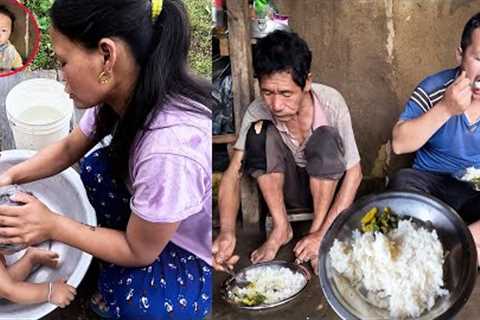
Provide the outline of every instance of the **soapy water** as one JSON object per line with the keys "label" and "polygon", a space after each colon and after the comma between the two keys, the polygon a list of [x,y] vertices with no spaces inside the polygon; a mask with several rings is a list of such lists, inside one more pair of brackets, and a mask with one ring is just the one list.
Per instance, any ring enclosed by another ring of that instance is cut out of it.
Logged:
{"label": "soapy water", "polygon": [[38,106],[33,106],[28,108],[19,114],[18,119],[19,121],[33,125],[43,125],[53,123],[60,120],[65,116],[61,112],[54,108],[49,106],[44,106],[40,105]]}

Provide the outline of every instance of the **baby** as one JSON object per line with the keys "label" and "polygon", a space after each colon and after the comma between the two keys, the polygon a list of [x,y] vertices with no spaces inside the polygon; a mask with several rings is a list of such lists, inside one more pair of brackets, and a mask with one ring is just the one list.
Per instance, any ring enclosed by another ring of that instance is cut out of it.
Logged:
{"label": "baby", "polygon": [[[48,302],[55,304],[63,308],[71,303],[77,291],[62,279],[47,283],[29,283],[24,281],[35,267],[39,265],[43,265],[52,268],[57,268],[59,255],[54,252],[33,247],[28,248],[23,256],[17,261],[9,266],[7,266],[5,258],[3,254],[8,254],[19,250],[19,247],[14,245],[0,244],[0,298],[4,298],[14,303],[29,304]],[[20,205],[10,199],[18,191],[31,193],[18,186],[6,186],[0,188],[0,205],[17,206]]]}
{"label": "baby", "polygon": [[24,281],[35,266],[40,265],[56,268],[58,264],[58,254],[54,252],[32,247],[27,249],[23,257],[13,264],[7,267],[4,256],[0,254],[0,297],[15,303],[24,304],[31,304],[49,302],[63,308],[68,305],[73,300],[76,293],[76,289],[65,283],[62,278],[50,283],[29,283]]}
{"label": "baby", "polygon": [[10,70],[18,68],[23,65],[22,59],[14,46],[10,43],[9,39],[12,32],[15,20],[15,16],[4,6],[0,6],[0,72],[10,71]]}

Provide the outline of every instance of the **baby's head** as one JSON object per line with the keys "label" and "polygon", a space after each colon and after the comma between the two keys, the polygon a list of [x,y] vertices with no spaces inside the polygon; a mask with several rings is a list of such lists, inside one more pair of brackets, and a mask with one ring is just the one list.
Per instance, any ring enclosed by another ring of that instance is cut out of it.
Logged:
{"label": "baby's head", "polygon": [[12,33],[15,20],[15,17],[13,13],[8,10],[5,6],[0,6],[0,45],[5,43],[9,40],[11,33]]}

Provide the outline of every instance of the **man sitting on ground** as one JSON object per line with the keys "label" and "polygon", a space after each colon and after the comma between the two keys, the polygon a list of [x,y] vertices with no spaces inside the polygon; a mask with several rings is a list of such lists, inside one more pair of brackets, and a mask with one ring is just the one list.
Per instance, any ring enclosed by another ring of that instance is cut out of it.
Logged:
{"label": "man sitting on ground", "polygon": [[[306,42],[296,34],[284,31],[276,31],[258,41],[254,58],[254,70],[260,86],[261,97],[252,102],[244,116],[230,164],[223,177],[219,188],[220,233],[213,245],[214,267],[221,271],[225,265],[231,268],[239,259],[234,253],[236,241],[235,226],[240,200],[240,180],[242,172],[255,178],[272,218],[273,228],[264,244],[254,251],[250,257],[253,264],[274,259],[279,249],[291,239],[293,233],[287,217],[287,208],[313,208],[314,217],[308,234],[295,245],[294,252],[298,263],[309,261],[317,273],[317,258],[321,240],[329,226],[340,212],[352,204],[362,177],[360,159],[353,132],[348,108],[341,94],[332,88],[312,82],[310,70],[312,56]],[[335,197],[335,192],[340,181],[342,182]]]}

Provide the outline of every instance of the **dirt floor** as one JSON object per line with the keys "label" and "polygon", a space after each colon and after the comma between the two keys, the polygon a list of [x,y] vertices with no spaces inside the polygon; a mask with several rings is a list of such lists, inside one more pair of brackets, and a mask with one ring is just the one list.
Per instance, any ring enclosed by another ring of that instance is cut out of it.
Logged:
{"label": "dirt floor", "polygon": [[[281,320],[302,320],[339,319],[333,310],[328,304],[322,294],[318,277],[313,277],[306,289],[299,297],[283,306],[274,309],[270,311],[258,312],[248,312],[232,307],[222,300],[219,293],[222,284],[227,278],[227,274],[216,272],[214,276],[214,288],[215,292],[214,297],[213,312],[210,319],[219,320],[264,320],[268,319]],[[263,239],[261,232],[245,232],[239,231],[237,244],[238,246],[237,251],[241,256],[241,260],[236,268],[239,269],[250,264],[247,258],[251,251],[252,251],[262,243]],[[455,318],[457,320],[471,320],[480,318],[480,277],[477,277],[476,285],[470,298],[462,309]],[[287,245],[281,249],[278,258],[280,260],[293,261],[292,248],[299,238],[297,234],[294,239]],[[296,223],[296,225],[303,224],[298,228],[305,230],[305,223]]]}

